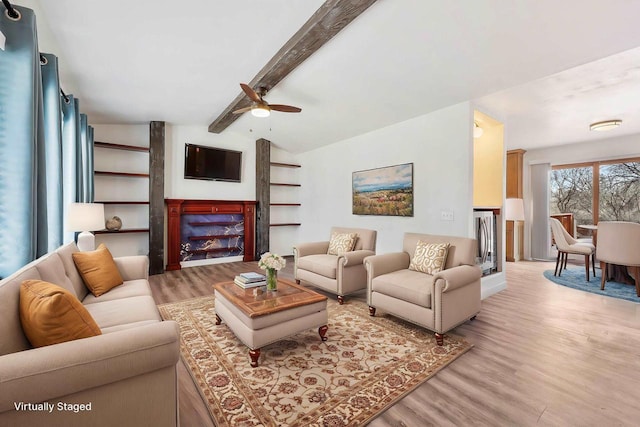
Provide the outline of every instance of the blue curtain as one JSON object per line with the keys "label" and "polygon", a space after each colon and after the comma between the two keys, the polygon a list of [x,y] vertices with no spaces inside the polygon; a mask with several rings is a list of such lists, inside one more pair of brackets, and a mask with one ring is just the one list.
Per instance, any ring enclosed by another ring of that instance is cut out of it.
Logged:
{"label": "blue curtain", "polygon": [[7,276],[34,259],[54,249],[73,238],[73,233],[65,234],[63,228],[65,212],[71,202],[93,202],[93,128],[88,125],[86,115],[79,115],[79,101],[71,96],[68,102],[61,102],[57,62],[56,56],[46,54],[40,55],[37,42],[36,19],[32,10],[15,6],[21,15],[18,20],[12,20],[4,13],[0,13],[0,29],[6,37],[5,51],[0,51],[0,278]]}
{"label": "blue curtain", "polygon": [[[80,191],[78,187],[80,181],[79,176],[81,158],[79,149],[80,147],[80,124],[79,101],[71,95],[67,95],[67,100],[63,99],[62,104],[63,121],[62,128],[62,137],[63,191],[63,218],[67,218],[67,212],[70,204],[80,200]],[[71,231],[64,234],[64,242],[75,240],[75,233]]]}
{"label": "blue curtain", "polygon": [[41,251],[37,246],[47,239],[37,237],[38,219],[43,216],[38,211],[39,206],[38,199],[40,180],[35,172],[38,168],[38,162],[44,156],[38,156],[38,151],[43,133],[41,124],[42,114],[41,77],[40,62],[37,41],[35,16],[32,10],[16,6],[22,17],[17,21],[10,20],[5,13],[0,13],[0,29],[6,37],[5,51],[0,52],[0,243],[0,276],[7,276],[36,257]]}
{"label": "blue curtain", "polygon": [[41,54],[41,65],[43,92],[44,141],[45,165],[44,175],[46,188],[46,234],[48,241],[47,252],[54,250],[63,243],[63,209],[62,186],[60,185],[63,180],[62,155],[62,112],[57,58],[50,54]]}

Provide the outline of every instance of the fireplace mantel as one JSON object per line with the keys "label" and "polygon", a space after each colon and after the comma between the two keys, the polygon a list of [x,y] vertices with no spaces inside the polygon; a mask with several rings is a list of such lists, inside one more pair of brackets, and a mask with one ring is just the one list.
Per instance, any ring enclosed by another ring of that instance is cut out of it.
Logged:
{"label": "fireplace mantel", "polygon": [[[164,199],[167,206],[168,220],[167,246],[168,258],[166,270],[181,270],[181,261],[183,261],[181,253],[183,242],[182,215],[204,215],[211,218],[211,222],[205,222],[209,225],[217,224],[216,218],[223,218],[224,216],[241,217],[243,225],[242,233],[233,236],[243,237],[243,261],[254,261],[255,243],[255,201],[219,200]],[[211,241],[230,239],[222,235],[211,236]],[[189,237],[193,240],[201,240],[209,235]],[[228,222],[220,222],[220,224],[228,224]]]}

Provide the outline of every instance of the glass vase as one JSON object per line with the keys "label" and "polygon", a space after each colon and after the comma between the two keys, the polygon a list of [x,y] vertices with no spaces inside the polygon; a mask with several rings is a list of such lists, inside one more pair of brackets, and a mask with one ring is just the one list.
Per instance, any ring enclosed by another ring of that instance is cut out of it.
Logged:
{"label": "glass vase", "polygon": [[268,268],[267,270],[266,268],[266,274],[267,290],[270,291],[277,291],[277,270],[272,268]]}

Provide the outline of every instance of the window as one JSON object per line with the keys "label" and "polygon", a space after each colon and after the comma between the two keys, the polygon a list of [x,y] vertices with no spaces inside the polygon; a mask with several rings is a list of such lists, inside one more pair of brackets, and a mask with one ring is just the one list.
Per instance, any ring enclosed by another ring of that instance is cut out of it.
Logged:
{"label": "window", "polygon": [[[625,221],[640,222],[640,158],[566,165],[554,166],[551,173],[550,182],[551,197],[550,202],[550,214],[572,213],[576,227],[582,224],[595,224],[599,221]],[[581,229],[576,228],[580,238]]]}

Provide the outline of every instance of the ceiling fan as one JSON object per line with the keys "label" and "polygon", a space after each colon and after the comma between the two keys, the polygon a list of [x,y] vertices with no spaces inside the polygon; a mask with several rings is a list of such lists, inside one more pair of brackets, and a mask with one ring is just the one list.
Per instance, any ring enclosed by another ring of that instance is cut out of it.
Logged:
{"label": "ceiling fan", "polygon": [[253,102],[252,106],[245,107],[232,112],[234,114],[241,114],[250,110],[253,116],[260,117],[268,117],[271,110],[276,111],[292,113],[297,113],[301,112],[301,108],[293,106],[278,104],[270,104],[263,100],[264,93],[264,89],[260,89],[260,94],[244,83],[240,83],[241,88],[245,93]]}

